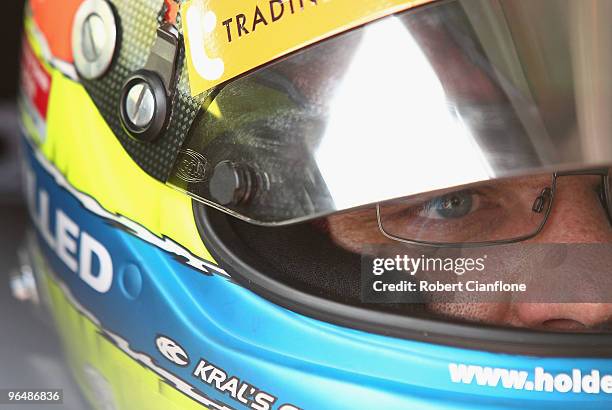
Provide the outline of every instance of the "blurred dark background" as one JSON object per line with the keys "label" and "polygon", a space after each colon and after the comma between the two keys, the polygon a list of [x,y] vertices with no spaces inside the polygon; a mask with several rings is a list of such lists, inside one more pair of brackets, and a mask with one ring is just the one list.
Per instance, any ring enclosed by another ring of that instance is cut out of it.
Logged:
{"label": "blurred dark background", "polygon": [[[3,0],[1,9],[2,21],[0,31],[2,42],[0,49],[2,61],[0,65],[0,389],[27,389],[60,388],[64,390],[64,404],[51,406],[58,409],[82,410],[87,408],[66,365],[59,341],[49,317],[40,314],[31,302],[20,302],[13,298],[9,284],[9,276],[18,266],[17,249],[23,239],[27,225],[27,218],[22,199],[19,172],[19,141],[20,135],[16,105],[19,81],[19,61],[24,4],[24,0]],[[20,410],[43,408],[24,404],[18,406]],[[0,404],[0,409],[11,408]],[[56,0],[60,5],[62,0]]]}
{"label": "blurred dark background", "polygon": [[8,62],[17,62],[19,54],[21,39],[20,35],[22,27],[24,0],[10,0],[8,1],[3,1],[2,8],[3,22],[0,26],[0,33],[2,40],[2,47],[1,47],[4,64],[0,66],[0,73],[1,77],[0,88],[0,98],[3,100],[11,100],[15,95],[17,90],[18,76],[18,64],[8,64]]}
{"label": "blurred dark background", "polygon": [[5,1],[1,10],[3,18],[3,22],[0,26],[2,45],[0,49],[3,64],[0,64],[0,205],[5,206],[9,203],[14,206],[21,199],[19,193],[19,181],[17,177],[17,168],[18,127],[15,101],[18,90],[19,78],[19,59],[21,44],[21,37],[24,7],[24,0]]}

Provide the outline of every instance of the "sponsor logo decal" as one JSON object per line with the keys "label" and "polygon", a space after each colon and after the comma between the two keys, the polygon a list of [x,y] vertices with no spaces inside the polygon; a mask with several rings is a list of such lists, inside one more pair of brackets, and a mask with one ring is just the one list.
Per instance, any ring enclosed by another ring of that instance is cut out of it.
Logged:
{"label": "sponsor logo decal", "polygon": [[198,183],[204,181],[206,166],[207,162],[205,157],[199,153],[189,149],[184,150],[180,150],[177,160],[177,168],[176,175],[185,182],[192,183]]}
{"label": "sponsor logo decal", "polygon": [[160,336],[156,339],[155,343],[158,350],[164,357],[173,363],[180,366],[185,366],[189,364],[189,357],[181,346],[176,342],[169,338],[165,336]]}
{"label": "sponsor logo decal", "polygon": [[44,240],[49,247],[70,271],[78,275],[86,284],[99,293],[107,293],[111,287],[114,275],[113,262],[110,252],[93,234],[81,228],[64,210],[59,207],[52,208],[50,196],[47,190],[40,186],[36,175],[32,169],[26,168],[25,173],[27,202],[32,220]]}
{"label": "sponsor logo decal", "polygon": [[[192,375],[199,381],[216,390],[222,394],[231,398],[242,405],[253,410],[302,410],[290,403],[276,405],[278,401],[277,397],[234,375],[220,367],[203,358],[199,358],[197,363],[192,370]],[[167,359],[173,363],[181,367],[186,367],[189,363],[189,359],[185,350],[174,340],[166,336],[161,335],[156,338],[155,343],[158,351]]]}
{"label": "sponsor logo decal", "polygon": [[243,1],[213,0],[189,0],[184,2],[181,9],[186,47],[188,70],[192,94],[196,95],[301,48],[393,13],[405,10],[432,0],[270,0],[247,0]]}
{"label": "sponsor logo decal", "polygon": [[22,42],[22,48],[21,65],[22,69],[21,80],[21,103],[28,115],[31,119],[40,139],[44,140],[46,133],[46,123],[49,99],[51,87],[51,75],[36,56],[29,42],[25,38]]}

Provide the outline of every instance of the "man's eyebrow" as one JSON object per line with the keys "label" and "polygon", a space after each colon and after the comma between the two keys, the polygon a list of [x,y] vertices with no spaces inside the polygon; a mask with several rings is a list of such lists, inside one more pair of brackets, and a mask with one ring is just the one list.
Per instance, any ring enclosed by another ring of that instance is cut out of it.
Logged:
{"label": "man's eyebrow", "polygon": [[492,183],[497,183],[501,185],[514,185],[520,188],[524,188],[528,187],[530,188],[543,187],[551,184],[553,172],[550,173],[511,178],[494,181]]}
{"label": "man's eyebrow", "polygon": [[497,187],[510,186],[518,188],[542,188],[552,182],[552,178],[553,172],[542,174],[512,177],[497,179],[485,180],[469,184],[457,186],[411,195],[411,197],[421,195],[442,195],[446,193],[482,187]]}

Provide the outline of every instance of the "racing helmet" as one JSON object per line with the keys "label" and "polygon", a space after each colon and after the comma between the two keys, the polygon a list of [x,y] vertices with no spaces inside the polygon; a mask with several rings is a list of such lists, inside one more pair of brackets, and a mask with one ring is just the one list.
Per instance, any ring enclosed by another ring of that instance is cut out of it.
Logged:
{"label": "racing helmet", "polygon": [[[566,289],[562,301],[551,296],[558,271],[549,268],[600,270],[591,290],[605,289],[609,250],[612,80],[610,51],[612,3],[604,0],[363,0],[257,0],[237,2],[217,0],[29,0],[23,42],[21,107],[25,190],[33,228],[26,247],[42,303],[51,311],[77,381],[94,408],[189,408],[273,410],[369,408],[395,409],[488,408],[608,408],[612,389],[612,336],[600,322],[586,333],[572,325],[562,333],[520,323],[498,323],[470,313],[476,305],[488,312],[500,304],[494,296],[510,269],[503,262],[514,255],[513,269],[540,284],[539,302],[596,302],[577,298],[577,288]],[[419,283],[397,252],[409,252],[412,264],[434,262],[430,280],[449,263],[455,284],[484,265],[503,266],[485,287],[482,299],[457,294],[457,284],[445,300],[429,288],[409,290]],[[542,243],[565,210],[584,208],[582,223],[597,227],[597,238],[579,237],[585,244],[558,248]]]}

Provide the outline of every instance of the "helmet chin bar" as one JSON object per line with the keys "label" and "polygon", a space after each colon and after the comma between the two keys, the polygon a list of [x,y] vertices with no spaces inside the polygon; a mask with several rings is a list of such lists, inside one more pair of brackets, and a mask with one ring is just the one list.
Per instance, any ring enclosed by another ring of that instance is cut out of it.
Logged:
{"label": "helmet chin bar", "polygon": [[177,77],[177,65],[180,46],[180,39],[178,31],[174,24],[165,21],[157,30],[157,35],[145,67],[132,73],[125,82],[122,88],[120,100],[120,113],[121,123],[127,133],[132,137],[141,141],[151,142],[158,138],[164,131],[168,123],[172,98],[176,88]]}

